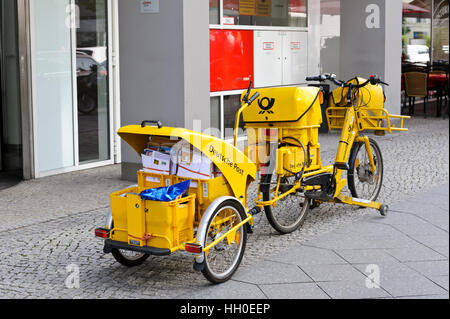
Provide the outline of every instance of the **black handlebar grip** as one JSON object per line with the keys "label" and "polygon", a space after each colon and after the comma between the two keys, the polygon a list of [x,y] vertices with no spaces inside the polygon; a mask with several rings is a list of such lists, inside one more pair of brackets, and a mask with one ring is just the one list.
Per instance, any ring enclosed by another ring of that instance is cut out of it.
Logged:
{"label": "black handlebar grip", "polygon": [[258,92],[254,94],[250,99],[248,103],[249,105],[253,103],[255,100],[259,98],[260,94],[259,92]]}
{"label": "black handlebar grip", "polygon": [[307,77],[306,80],[307,82],[318,81],[322,81],[322,78],[319,76],[315,77]]}
{"label": "black handlebar grip", "polygon": [[153,124],[156,125],[160,130],[163,126],[162,123],[159,121],[143,121],[141,125],[142,128],[146,127],[148,123],[149,124]]}

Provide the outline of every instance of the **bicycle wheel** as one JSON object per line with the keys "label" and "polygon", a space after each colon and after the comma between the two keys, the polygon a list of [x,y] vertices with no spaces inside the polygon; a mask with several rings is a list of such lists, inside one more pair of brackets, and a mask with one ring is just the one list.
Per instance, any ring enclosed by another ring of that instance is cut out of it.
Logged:
{"label": "bicycle wheel", "polygon": [[[242,260],[245,249],[247,237],[246,225],[244,225],[236,231],[234,238],[226,238],[207,252],[205,252],[205,266],[202,272],[206,279],[215,284],[219,284],[228,281],[236,271]],[[236,202],[232,200],[227,200],[218,207],[208,223],[208,231],[206,235],[205,246],[206,247],[214,242],[230,230],[247,218],[246,214],[242,207]]]}
{"label": "bicycle wheel", "polygon": [[[266,206],[264,209],[269,222],[273,228],[282,234],[286,234],[291,233],[299,229],[303,225],[310,207],[310,201],[303,195],[305,194],[294,193],[278,201],[275,208],[272,206]],[[261,180],[262,187],[261,188],[264,201],[269,201],[289,191],[295,184],[295,177],[281,177],[281,183],[277,195],[275,193],[279,177],[277,174],[263,176]]]}
{"label": "bicycle wheel", "polygon": [[127,267],[135,267],[141,265],[148,259],[150,255],[143,253],[141,253],[130,251],[118,249],[112,249],[112,254],[116,260],[118,262],[123,265]]}
{"label": "bicycle wheel", "polygon": [[349,188],[353,197],[371,201],[376,201],[380,193],[383,181],[384,168],[383,165],[383,160],[380,148],[376,141],[369,139],[375,166],[375,172],[372,172],[368,153],[364,143],[360,142],[355,144],[350,155],[348,177],[348,182]]}

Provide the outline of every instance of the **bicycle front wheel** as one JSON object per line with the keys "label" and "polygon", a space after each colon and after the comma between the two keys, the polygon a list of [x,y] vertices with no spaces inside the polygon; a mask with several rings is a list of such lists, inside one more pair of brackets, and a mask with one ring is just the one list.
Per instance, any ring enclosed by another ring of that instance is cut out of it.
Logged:
{"label": "bicycle front wheel", "polygon": [[380,148],[376,141],[369,139],[372,154],[375,165],[375,171],[372,172],[368,154],[365,143],[356,143],[353,147],[350,157],[348,176],[348,182],[349,188],[353,197],[370,201],[376,201],[380,193],[382,187],[384,171],[383,160]]}

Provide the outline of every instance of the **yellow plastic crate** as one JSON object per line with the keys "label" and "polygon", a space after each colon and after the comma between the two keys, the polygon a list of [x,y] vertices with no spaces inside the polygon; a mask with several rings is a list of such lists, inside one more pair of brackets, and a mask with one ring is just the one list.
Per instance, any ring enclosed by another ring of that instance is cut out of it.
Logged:
{"label": "yellow plastic crate", "polygon": [[176,184],[190,179],[191,183],[189,193],[191,195],[196,195],[196,213],[195,220],[196,224],[198,224],[207,208],[218,198],[224,196],[234,196],[233,192],[230,186],[225,177],[221,176],[213,179],[207,180],[194,179],[188,178],[184,178],[176,176],[173,176],[173,183]]}
{"label": "yellow plastic crate", "polygon": [[195,203],[196,195],[194,194],[184,198],[170,202],[161,202],[142,200],[138,193],[139,189],[135,187],[111,194],[111,210],[114,223],[114,227],[111,233],[111,239],[115,241],[124,242],[130,245],[142,247],[147,246],[156,248],[169,249],[174,250],[181,245],[185,243],[193,240],[194,233]]}
{"label": "yellow plastic crate", "polygon": [[138,181],[139,191],[141,192],[148,189],[158,188],[163,187],[167,187],[173,185],[174,185],[173,180],[173,176],[169,175],[165,175],[147,172],[140,170],[137,175],[138,177]]}
{"label": "yellow plastic crate", "polygon": [[[300,172],[305,164],[305,153],[303,149],[299,147],[292,146],[283,147],[277,150],[277,166],[276,171],[277,175],[282,176],[289,176],[293,173],[296,174]],[[305,172],[312,171],[320,169],[322,165],[321,161],[320,150],[320,145],[316,145],[311,147],[305,148],[307,155],[309,152],[309,158],[306,164],[305,168]]]}

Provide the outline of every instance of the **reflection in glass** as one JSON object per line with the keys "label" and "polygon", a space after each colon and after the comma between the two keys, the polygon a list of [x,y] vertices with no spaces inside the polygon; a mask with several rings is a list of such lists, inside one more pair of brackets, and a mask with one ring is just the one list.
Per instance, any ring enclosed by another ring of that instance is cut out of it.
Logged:
{"label": "reflection in glass", "polygon": [[221,128],[221,115],[220,108],[221,110],[220,101],[220,97],[211,97],[211,128],[220,130]]}
{"label": "reflection in glass", "polygon": [[[228,96],[224,96],[224,119],[225,139],[233,137],[234,128],[235,124],[236,113],[237,113],[241,106],[241,95],[232,95]],[[240,128],[244,129],[244,123],[241,115]]]}
{"label": "reflection in glass", "polygon": [[[12,0],[2,0],[0,3],[0,172],[3,171],[13,172],[13,175],[21,176],[22,172],[22,149],[21,118],[20,99],[19,80],[20,76],[19,65],[19,59],[17,38],[17,14],[16,1]],[[0,190],[2,187],[2,183],[1,179],[6,177],[0,175]]]}
{"label": "reflection in glass", "polygon": [[270,26],[307,27],[307,0],[224,0],[224,8],[223,8],[225,24],[243,25]]}
{"label": "reflection in glass", "polygon": [[220,24],[220,19],[219,2],[221,1],[217,0],[209,0],[209,16],[210,18],[209,23],[212,24]]}
{"label": "reflection in glass", "polygon": [[320,28],[321,36],[321,56],[320,54],[321,73],[329,73],[336,74],[339,79],[340,53],[340,4],[340,0],[321,0],[321,24]]}
{"label": "reflection in glass", "polygon": [[79,27],[76,34],[77,38],[77,82],[79,141],[79,160],[81,164],[91,162],[102,161],[110,159],[109,118],[109,108],[108,95],[109,91],[108,82],[108,45],[107,0],[77,0],[76,3],[79,8],[80,20]]}

